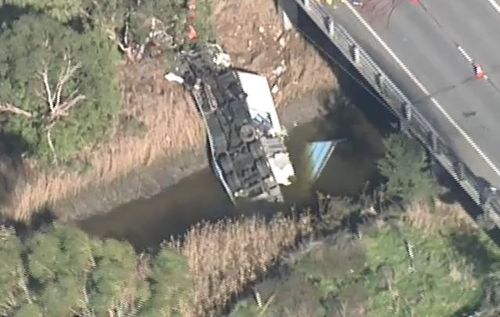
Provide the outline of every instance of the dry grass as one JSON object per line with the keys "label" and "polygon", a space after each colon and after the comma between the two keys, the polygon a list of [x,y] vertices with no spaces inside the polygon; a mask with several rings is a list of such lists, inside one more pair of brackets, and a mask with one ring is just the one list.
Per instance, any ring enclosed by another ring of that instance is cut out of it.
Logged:
{"label": "dry grass", "polygon": [[[275,85],[280,89],[274,96],[277,107],[285,107],[289,102],[314,91],[331,90],[337,86],[336,79],[327,62],[317,53],[316,49],[305,40],[296,31],[284,32],[280,16],[276,12],[274,0],[255,0],[251,1],[231,0],[214,0],[215,6],[214,10],[216,18],[216,32],[223,47],[231,56],[234,64],[238,67],[252,70],[266,76],[271,86]],[[279,66],[284,66],[286,70],[283,74],[279,75],[275,72]]]}
{"label": "dry grass", "polygon": [[[161,70],[158,65],[130,65],[122,73],[123,108],[125,114],[132,115],[145,124],[147,131],[145,135],[138,137],[115,134],[111,141],[83,151],[79,159],[91,165],[92,169],[83,176],[77,173],[53,171],[48,172],[36,167],[33,162],[24,162],[29,167],[23,180],[18,182],[10,192],[8,202],[3,207],[4,215],[21,221],[29,219],[33,212],[45,206],[49,207],[59,200],[73,197],[87,187],[97,185],[105,185],[135,169],[149,165],[154,161],[175,158],[183,151],[201,146],[204,141],[204,130],[192,104],[191,98],[179,87],[160,80]],[[261,73],[269,79],[271,85],[277,85],[280,91],[274,96],[279,108],[286,106],[289,101],[314,90],[333,89],[336,85],[335,78],[328,66],[310,45],[295,33],[283,33],[280,19],[271,0],[240,1],[232,0],[216,0],[214,13],[220,42],[231,55],[235,65]],[[281,75],[277,76],[272,72],[280,65],[284,65],[287,70]],[[156,92],[151,92],[153,86]]]}
{"label": "dry grass", "polygon": [[248,284],[256,280],[259,275],[265,273],[270,266],[274,264],[284,251],[295,245],[297,238],[311,231],[311,222],[309,216],[304,216],[298,219],[278,215],[269,222],[256,217],[233,220],[226,220],[213,224],[202,223],[194,227],[187,233],[183,243],[177,242],[176,246],[188,259],[191,273],[194,279],[193,292],[191,302],[184,307],[191,307],[190,311],[185,313],[185,316],[212,316],[218,313],[235,295],[240,293]]}
{"label": "dry grass", "polygon": [[433,203],[421,202],[415,202],[408,207],[402,217],[404,221],[415,227],[428,233],[434,233],[440,230],[454,229],[453,230],[459,229],[461,232],[474,233],[478,231],[479,227],[463,208],[460,204],[456,203],[452,204],[447,204],[437,199]]}
{"label": "dry grass", "polygon": [[31,215],[33,211],[62,199],[73,196],[86,187],[102,183],[108,183],[117,178],[136,168],[149,165],[155,160],[162,158],[173,158],[183,151],[200,146],[205,138],[203,127],[189,96],[181,87],[165,82],[157,81],[152,77],[139,82],[127,76],[141,73],[139,69],[128,69],[122,76],[122,96],[124,104],[124,115],[132,115],[145,124],[147,130],[143,136],[128,136],[116,132],[111,141],[105,143],[93,149],[88,149],[79,157],[90,164],[93,168],[83,176],[75,172],[40,171],[36,167],[32,167],[32,172],[25,182],[17,184],[9,198],[9,205],[5,208],[9,217],[18,220],[27,220]]}

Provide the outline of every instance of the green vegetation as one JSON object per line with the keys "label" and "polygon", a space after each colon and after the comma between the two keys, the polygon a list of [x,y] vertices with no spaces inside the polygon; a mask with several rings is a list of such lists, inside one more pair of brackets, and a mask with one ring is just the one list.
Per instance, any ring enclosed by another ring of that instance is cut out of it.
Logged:
{"label": "green vegetation", "polygon": [[[313,232],[318,235],[335,233],[332,239],[316,241],[317,245],[284,266],[284,273],[259,283],[255,288],[255,298],[244,298],[236,304],[230,316],[306,316],[310,317],[355,316],[386,317],[426,316],[447,317],[478,309],[487,317],[499,316],[500,312],[500,253],[485,236],[477,232],[464,233],[451,225],[429,232],[414,224],[421,214],[410,214],[388,224],[368,196],[358,200],[321,196],[319,215],[312,223],[308,215],[296,218],[279,216],[269,221],[257,218],[196,225],[179,241],[161,246],[156,254],[137,254],[128,242],[94,239],[73,227],[56,225],[19,237],[13,229],[0,226],[0,316],[30,317],[171,316],[216,316],[254,282],[265,275],[302,238]],[[10,146],[45,163],[69,162],[82,150],[109,136],[115,126],[120,131],[120,53],[130,62],[141,62],[148,56],[159,56],[164,60],[189,44],[186,34],[192,22],[200,42],[214,39],[210,0],[198,0],[196,12],[191,12],[183,0],[118,1],[5,0],[0,6],[13,5],[19,17],[2,26],[0,33],[0,111],[2,117],[2,135],[15,135],[25,142],[11,142]],[[437,187],[431,175],[425,151],[415,141],[394,134],[385,140],[386,154],[377,164],[384,181],[382,188],[384,207],[392,208],[396,204],[408,209],[415,202],[429,201],[435,196]],[[355,234],[342,231],[362,219],[371,223]],[[141,132],[140,122],[121,123]],[[423,215],[432,221],[442,223],[435,213]]]}
{"label": "green vegetation", "polygon": [[[498,316],[500,304],[500,250],[475,226],[463,218],[450,215],[451,210],[439,204],[409,204],[399,217],[384,221],[384,211],[376,211],[369,194],[355,200],[320,195],[318,217],[312,219],[308,214],[296,218],[279,215],[268,221],[256,217],[221,221],[214,224],[202,223],[195,226],[180,240],[162,246],[157,254],[145,253],[138,255],[127,242],[93,239],[75,228],[59,225],[46,228],[20,240],[12,229],[4,228],[0,230],[0,295],[0,315],[53,317],[76,316],[94,317],[101,316],[218,316],[253,283],[271,272],[274,265],[281,264],[279,274],[273,274],[253,287],[254,295],[235,302],[230,317],[279,316],[338,317],[353,316],[382,317],[408,317],[412,316],[453,317],[478,310],[488,317]],[[297,240],[307,241],[311,233],[320,238],[294,249]]]}
{"label": "green vegetation", "polygon": [[199,40],[203,42],[208,41],[212,41],[216,38],[214,22],[213,21],[212,0],[197,0],[197,18],[195,20],[194,26],[197,31],[199,35]]}
{"label": "green vegetation", "polygon": [[3,44],[0,48],[0,81],[1,111],[9,115],[4,132],[21,136],[27,142],[27,148],[23,149],[46,161],[70,159],[87,144],[100,140],[109,132],[110,122],[116,118],[119,108],[119,100],[117,70],[118,54],[111,44],[97,31],[80,34],[68,28],[64,28],[56,21],[42,15],[25,15],[13,23],[12,28],[1,33],[0,40]]}
{"label": "green vegetation", "polygon": [[[442,317],[453,316],[467,308],[476,307],[490,282],[486,273],[476,275],[477,264],[461,252],[473,253],[475,248],[482,248],[486,254],[481,258],[482,264],[490,270],[491,265],[500,260],[500,253],[496,246],[482,236],[472,236],[478,244],[463,250],[457,248],[453,233],[427,235],[407,224],[402,224],[398,227],[384,225],[382,229],[372,230],[359,240],[347,236],[333,243],[326,243],[310,252],[290,268],[291,273],[268,285],[264,283],[256,287],[261,297],[262,303],[269,303],[260,308],[252,298],[240,302],[232,313],[231,317],[255,316],[259,313],[263,316],[361,316],[380,317],[393,316],[397,317],[416,316]],[[411,256],[408,250],[409,245],[412,249]],[[497,300],[495,310],[499,308]]]}
{"label": "green vegetation", "polygon": [[393,228],[386,228],[360,241],[367,252],[368,266],[365,284],[369,293],[368,311],[370,316],[385,316],[389,313],[394,316],[451,316],[462,308],[475,302],[481,294],[479,287],[480,281],[473,276],[473,268],[456,249],[450,236],[436,235],[423,235],[422,232],[403,225],[397,230]]}
{"label": "green vegetation", "polygon": [[[188,25],[192,22],[197,29],[198,40],[205,41],[214,37],[211,22],[211,4],[210,0],[200,1],[192,13],[184,1],[131,1],[102,1],[8,0],[0,3],[0,11],[16,12],[17,16],[0,29],[0,82],[0,113],[7,118],[1,132],[5,135],[16,136],[15,141],[10,141],[11,149],[51,163],[68,162],[84,148],[106,138],[114,126],[118,126],[118,114],[120,110],[119,73],[120,51],[131,62],[141,62],[148,56],[156,56],[166,61],[178,50],[189,44],[186,40]],[[194,21],[189,20],[191,15],[195,17]]]}
{"label": "green vegetation", "polygon": [[422,146],[415,140],[402,135],[392,134],[384,140],[386,151],[385,156],[377,163],[380,174],[384,177],[386,181],[382,189],[388,200],[405,204],[410,202],[431,199],[436,193],[437,187],[434,179],[430,173],[430,168],[427,155]]}
{"label": "green vegetation", "polygon": [[23,8],[27,8],[36,10],[41,12],[45,12],[49,16],[59,21],[63,22],[67,22],[71,19],[79,15],[84,6],[84,3],[88,1],[86,0],[58,1],[59,0],[4,0],[3,3]]}
{"label": "green vegetation", "polygon": [[[385,180],[376,191],[382,193],[382,207],[376,211],[377,201],[364,194],[359,199],[348,199],[319,195],[319,207],[320,221],[316,224],[315,229],[330,235],[328,239],[320,240],[291,258],[296,259],[284,267],[282,274],[264,281],[254,287],[254,297],[241,299],[231,312],[231,317],[261,316],[287,316],[336,317],[357,316],[380,317],[392,316],[397,317],[425,316],[432,317],[461,316],[466,313],[481,312],[483,316],[498,316],[500,309],[500,281],[498,274],[500,267],[500,249],[465,216],[456,215],[463,210],[454,210],[440,203],[432,203],[437,192],[437,186],[430,173],[425,153],[418,143],[399,135],[392,135],[385,140],[386,154],[378,163],[379,170]],[[366,224],[357,225],[356,234],[345,231],[345,223],[351,223],[365,219]],[[402,206],[405,213],[393,212]]]}
{"label": "green vegetation", "polygon": [[0,232],[1,239],[0,248],[0,315],[5,316],[30,316],[65,317],[74,315],[79,316],[173,316],[180,313],[180,304],[188,298],[191,282],[186,259],[173,250],[164,246],[156,256],[138,255],[128,243],[114,240],[94,240],[75,228],[58,225],[42,232],[38,232],[22,243],[12,229],[2,228]]}
{"label": "green vegetation", "polygon": [[268,222],[257,217],[224,221],[214,224],[199,224],[191,229],[182,239],[161,246],[158,252],[137,254],[129,243],[110,239],[101,240],[91,238],[76,228],[59,224],[44,228],[21,240],[13,229],[0,226],[0,256],[3,260],[0,264],[0,316],[68,317],[72,316],[93,317],[126,316],[159,317],[182,316],[187,317],[218,316],[231,299],[275,263],[276,259],[302,235],[308,232],[309,225],[308,216],[297,218],[278,215]]}

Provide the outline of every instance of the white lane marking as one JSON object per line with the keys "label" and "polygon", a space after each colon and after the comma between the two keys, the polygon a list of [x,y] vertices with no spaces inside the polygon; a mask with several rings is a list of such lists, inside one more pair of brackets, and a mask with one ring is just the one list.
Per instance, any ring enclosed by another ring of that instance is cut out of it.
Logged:
{"label": "white lane marking", "polygon": [[[361,16],[356,9],[352,7],[348,1],[344,1],[344,3],[360,22],[371,34],[377,41],[387,52],[414,82],[426,95],[430,95],[429,91],[425,88],[415,76],[408,68],[396,55],[380,37],[374,30]],[[430,100],[436,107],[453,126],[466,140],[471,146],[497,175],[500,176],[500,171],[495,165],[488,157],[477,145],[472,139],[458,124],[445,110],[438,102],[434,97],[431,97]]]}
{"label": "white lane marking", "polygon": [[487,0],[494,8],[499,14],[500,12],[500,6],[496,0]]}
{"label": "white lane marking", "polygon": [[457,45],[457,48],[459,51],[468,62],[471,63],[473,62],[473,60],[470,56],[461,46]]}

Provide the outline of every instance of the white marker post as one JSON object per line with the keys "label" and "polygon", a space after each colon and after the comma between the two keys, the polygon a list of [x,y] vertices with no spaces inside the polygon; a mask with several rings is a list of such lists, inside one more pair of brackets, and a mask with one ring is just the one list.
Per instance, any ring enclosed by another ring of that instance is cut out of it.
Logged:
{"label": "white marker post", "polygon": [[334,37],[335,33],[335,28],[334,21],[332,17],[326,17],[326,25],[328,33],[330,37]]}
{"label": "white marker post", "polygon": [[290,19],[283,9],[280,9],[282,17],[284,30],[287,31],[288,31],[292,30],[293,26],[293,25]]}
{"label": "white marker post", "polygon": [[352,48],[352,56],[354,63],[358,64],[360,59],[360,51],[359,49],[355,44]]}

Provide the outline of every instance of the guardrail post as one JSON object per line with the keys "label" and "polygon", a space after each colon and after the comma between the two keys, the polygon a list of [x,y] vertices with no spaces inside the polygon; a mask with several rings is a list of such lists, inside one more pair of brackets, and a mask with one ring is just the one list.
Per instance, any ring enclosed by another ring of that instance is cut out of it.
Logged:
{"label": "guardrail post", "polygon": [[355,45],[353,45],[351,50],[352,58],[355,64],[359,63],[360,54],[359,47]]}
{"label": "guardrail post", "polygon": [[399,131],[407,135],[409,135],[409,122],[406,120],[400,117],[399,120]]}
{"label": "guardrail post", "polygon": [[404,117],[407,121],[411,121],[412,113],[412,109],[411,105],[410,105],[405,102],[402,106],[403,110]]}
{"label": "guardrail post", "polygon": [[305,8],[309,9],[310,7],[310,0],[303,0],[303,5],[304,3]]}
{"label": "guardrail post", "polygon": [[386,78],[384,75],[379,73],[378,75],[377,73],[375,80],[380,92],[383,96],[387,97]]}
{"label": "guardrail post", "polygon": [[382,89],[382,86],[384,81],[384,77],[381,73],[377,73],[375,79],[376,83],[380,89],[381,87]]}
{"label": "guardrail post", "polygon": [[488,212],[488,216],[495,225],[499,228],[500,228],[500,217],[496,212],[495,210],[491,210],[491,208]]}
{"label": "guardrail post", "polygon": [[335,27],[333,17],[329,16],[328,16],[326,17],[325,18],[325,23],[327,30],[328,33],[330,37],[334,37],[335,33]]}
{"label": "guardrail post", "polygon": [[465,172],[464,170],[465,168],[463,163],[459,161],[456,161],[454,165],[454,169],[457,177],[459,181],[464,181],[465,179]]}
{"label": "guardrail post", "polygon": [[480,200],[481,204],[483,207],[491,203],[491,202],[497,195],[498,189],[490,185],[486,186],[484,186],[480,191]]}
{"label": "guardrail post", "polygon": [[437,134],[433,133],[435,132],[430,132],[429,137],[429,142],[431,146],[431,148],[434,154],[440,154],[439,142]]}
{"label": "guardrail post", "polygon": [[279,10],[281,13],[283,24],[284,29],[285,31],[289,31],[292,30],[293,26],[293,25],[290,19],[284,10],[280,7],[279,6]]}

